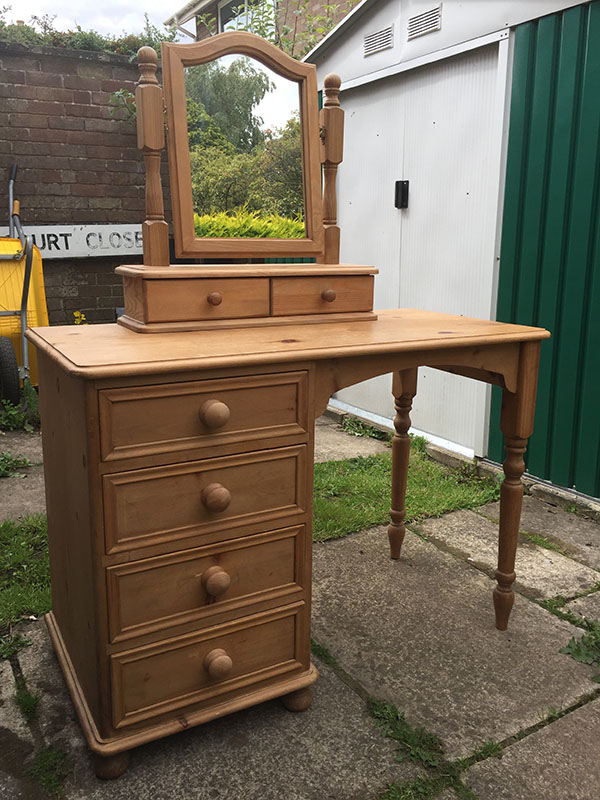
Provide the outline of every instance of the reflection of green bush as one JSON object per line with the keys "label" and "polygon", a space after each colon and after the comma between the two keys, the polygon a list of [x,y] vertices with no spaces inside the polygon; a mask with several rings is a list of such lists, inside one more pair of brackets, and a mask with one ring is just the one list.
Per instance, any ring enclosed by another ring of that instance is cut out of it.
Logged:
{"label": "reflection of green bush", "polygon": [[283,217],[277,214],[261,215],[256,212],[241,208],[230,214],[223,212],[202,215],[194,214],[195,233],[198,238],[303,238],[305,234],[305,226],[302,220]]}

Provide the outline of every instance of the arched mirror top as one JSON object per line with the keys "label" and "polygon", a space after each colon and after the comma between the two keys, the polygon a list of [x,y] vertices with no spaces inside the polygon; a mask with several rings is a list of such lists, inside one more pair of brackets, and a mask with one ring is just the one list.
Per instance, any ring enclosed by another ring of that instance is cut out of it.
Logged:
{"label": "arched mirror top", "polygon": [[[316,71],[313,65],[298,62],[256,35],[243,32],[227,32],[193,44],[162,43],[162,59],[167,120],[175,251],[178,258],[235,258],[316,256],[323,252],[319,131]],[[245,100],[239,103],[243,118],[238,127],[233,117],[232,90],[239,86]],[[242,235],[222,237],[223,221],[226,229]],[[261,224],[246,226],[243,221],[251,217]],[[217,214],[220,224],[212,225]]]}

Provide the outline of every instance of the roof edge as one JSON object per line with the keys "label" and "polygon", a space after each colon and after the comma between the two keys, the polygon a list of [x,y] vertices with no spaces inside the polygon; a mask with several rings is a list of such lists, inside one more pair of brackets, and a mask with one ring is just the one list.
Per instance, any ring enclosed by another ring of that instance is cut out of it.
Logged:
{"label": "roof edge", "polygon": [[314,64],[313,60],[336,41],[342,33],[342,28],[355,22],[368,10],[380,0],[361,0],[361,2],[342,18],[338,24],[314,47],[302,58],[302,61],[306,61]]}

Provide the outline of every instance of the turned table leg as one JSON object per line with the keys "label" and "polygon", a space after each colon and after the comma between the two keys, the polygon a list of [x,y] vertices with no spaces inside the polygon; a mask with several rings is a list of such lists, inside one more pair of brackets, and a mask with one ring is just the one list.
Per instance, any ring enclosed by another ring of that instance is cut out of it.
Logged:
{"label": "turned table leg", "polygon": [[501,489],[498,558],[498,567],[496,573],[497,586],[493,594],[497,630],[506,630],[514,599],[512,585],[515,579],[515,558],[518,540],[523,492],[522,475],[525,469],[524,456],[528,440],[533,430],[540,342],[526,342],[521,345],[517,391],[513,393],[505,389],[503,395],[501,417],[501,429],[505,438],[506,458],[503,465],[505,476]]}
{"label": "turned table leg", "polygon": [[312,687],[305,687],[282,697],[281,700],[285,708],[290,711],[298,712],[306,710],[309,708],[312,702]]}
{"label": "turned table leg", "polygon": [[417,368],[412,368],[395,373],[393,379],[393,390],[396,414],[394,421],[395,432],[392,442],[392,472],[391,505],[390,512],[391,522],[388,528],[388,536],[390,544],[390,555],[392,559],[399,559],[405,532],[405,522],[406,512],[405,503],[410,447],[410,439],[408,432],[411,422],[409,416],[417,386]]}
{"label": "turned table leg", "polygon": [[108,780],[118,778],[126,771],[129,766],[130,760],[130,751],[124,751],[116,754],[105,756],[95,753],[93,755],[94,770],[97,777],[101,779]]}

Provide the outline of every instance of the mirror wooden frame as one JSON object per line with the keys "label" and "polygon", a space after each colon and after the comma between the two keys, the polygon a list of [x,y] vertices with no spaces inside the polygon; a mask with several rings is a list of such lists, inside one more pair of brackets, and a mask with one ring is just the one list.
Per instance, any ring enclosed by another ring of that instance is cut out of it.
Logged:
{"label": "mirror wooden frame", "polygon": [[[167,118],[167,134],[175,251],[177,258],[194,258],[215,257],[219,258],[290,257],[316,256],[322,255],[324,246],[321,188],[319,124],[316,72],[314,65],[299,62],[256,35],[244,32],[227,32],[193,44],[162,43],[162,62]],[[245,55],[254,58],[282,77],[298,82],[302,148],[306,237],[298,239],[240,238],[200,238],[195,235],[184,72],[185,68],[203,64],[229,54]]]}

